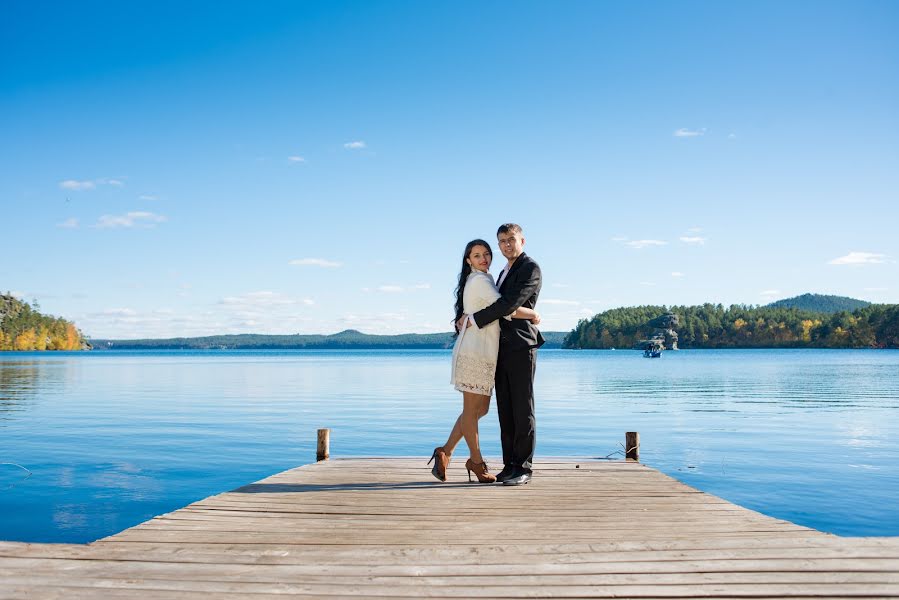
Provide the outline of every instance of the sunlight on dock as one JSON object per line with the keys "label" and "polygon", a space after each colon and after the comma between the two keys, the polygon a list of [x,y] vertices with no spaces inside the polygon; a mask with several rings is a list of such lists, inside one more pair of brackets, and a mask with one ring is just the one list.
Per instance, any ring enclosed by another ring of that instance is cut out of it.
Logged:
{"label": "sunlight on dock", "polygon": [[0,543],[0,598],[92,598],[327,597],[636,597],[899,597],[899,538],[840,538],[756,513],[690,487],[638,462],[583,459],[546,459],[536,464],[533,482],[523,487],[469,484],[461,460],[453,461],[446,484],[432,478],[423,458],[364,458],[329,460],[292,469],[247,486],[203,500],[89,545]]}

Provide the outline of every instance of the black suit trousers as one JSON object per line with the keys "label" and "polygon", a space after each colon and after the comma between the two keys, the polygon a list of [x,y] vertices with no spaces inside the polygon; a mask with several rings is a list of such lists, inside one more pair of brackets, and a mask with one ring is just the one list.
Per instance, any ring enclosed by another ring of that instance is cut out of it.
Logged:
{"label": "black suit trousers", "polygon": [[533,384],[536,365],[536,348],[528,348],[513,350],[504,350],[501,342],[495,378],[496,402],[499,421],[504,465],[518,467],[531,472],[536,442],[535,407]]}

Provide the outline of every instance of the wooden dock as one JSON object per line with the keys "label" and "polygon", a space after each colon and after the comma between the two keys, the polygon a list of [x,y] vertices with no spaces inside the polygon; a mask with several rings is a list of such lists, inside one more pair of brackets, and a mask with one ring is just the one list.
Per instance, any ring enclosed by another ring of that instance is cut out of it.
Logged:
{"label": "wooden dock", "polygon": [[585,598],[671,598],[694,597],[741,598],[899,597],[899,538],[840,538],[756,513],[694,489],[637,462],[563,459],[537,462],[533,482],[521,487],[469,484],[461,459],[452,464],[447,484],[433,480],[423,458],[407,459],[335,459],[296,468],[244,487],[203,500],[86,546],[0,542],[0,599],[104,599],[133,598],[185,599],[294,597]]}

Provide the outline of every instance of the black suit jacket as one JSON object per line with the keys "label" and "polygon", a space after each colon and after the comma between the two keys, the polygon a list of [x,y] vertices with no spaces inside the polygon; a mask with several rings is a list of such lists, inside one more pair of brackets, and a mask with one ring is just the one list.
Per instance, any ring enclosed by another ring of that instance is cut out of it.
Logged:
{"label": "black suit jacket", "polygon": [[545,341],[541,333],[528,319],[503,319],[502,317],[512,314],[519,306],[534,309],[542,286],[542,276],[538,264],[523,252],[513,264],[499,287],[501,297],[491,305],[475,313],[472,317],[480,328],[498,319],[500,324],[500,344],[503,349],[514,350],[541,347]]}

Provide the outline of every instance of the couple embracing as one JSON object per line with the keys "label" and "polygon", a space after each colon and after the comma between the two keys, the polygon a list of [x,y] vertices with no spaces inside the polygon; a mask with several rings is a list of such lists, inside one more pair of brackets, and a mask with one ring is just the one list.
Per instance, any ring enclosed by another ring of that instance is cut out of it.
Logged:
{"label": "couple embracing", "polygon": [[[507,262],[495,283],[489,271],[493,256],[488,242],[478,239],[466,244],[456,295],[455,309],[457,338],[453,349],[452,383],[463,396],[463,409],[444,445],[435,449],[431,458],[434,463],[432,475],[444,482],[453,451],[463,436],[469,449],[470,457],[465,464],[470,482],[472,472],[480,483],[501,482],[506,485],[525,485],[530,479],[536,440],[533,383],[536,364],[536,351],[545,341],[536,326],[541,320],[534,308],[542,285],[540,267],[522,251],[525,241],[521,227],[512,222],[500,226],[497,232],[498,245]],[[488,412],[490,397],[495,386],[504,466],[497,475],[490,473],[479,447],[478,420]]]}

